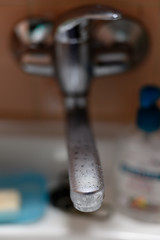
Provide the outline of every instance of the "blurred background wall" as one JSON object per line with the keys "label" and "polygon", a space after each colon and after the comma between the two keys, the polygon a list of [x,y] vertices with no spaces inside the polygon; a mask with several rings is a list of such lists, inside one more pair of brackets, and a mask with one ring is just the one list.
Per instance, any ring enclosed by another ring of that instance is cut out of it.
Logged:
{"label": "blurred background wall", "polygon": [[64,116],[63,99],[56,79],[31,76],[21,72],[13,58],[10,47],[10,40],[11,32],[16,22],[28,16],[47,16],[53,20],[67,11],[78,6],[95,3],[102,3],[117,8],[125,14],[140,21],[145,27],[149,33],[151,45],[149,52],[144,62],[135,69],[123,74],[115,76],[111,76],[107,78],[95,79],[92,84],[89,101],[91,116],[93,120],[97,121],[132,122],[135,116],[135,112],[138,105],[138,91],[141,86],[145,84],[160,84],[160,0],[73,0],[0,0],[0,119],[40,119],[62,120]]}

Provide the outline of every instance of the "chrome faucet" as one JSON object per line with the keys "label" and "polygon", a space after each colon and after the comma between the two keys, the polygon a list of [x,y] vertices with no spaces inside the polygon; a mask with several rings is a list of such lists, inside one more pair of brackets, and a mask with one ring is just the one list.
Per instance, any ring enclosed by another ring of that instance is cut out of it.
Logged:
{"label": "chrome faucet", "polygon": [[[101,206],[104,196],[104,186],[102,170],[89,121],[87,107],[87,98],[92,78],[99,76],[103,76],[123,72],[135,65],[144,57],[147,49],[148,43],[145,31],[136,23],[130,20],[123,20],[121,14],[117,11],[102,5],[92,5],[79,8],[69,12],[59,19],[54,25],[49,21],[45,19],[33,19],[25,20],[17,24],[14,30],[12,42],[12,47],[22,69],[26,72],[45,76],[56,75],[59,81],[64,97],[67,115],[67,138],[69,157],[69,168],[70,190],[71,198],[76,209],[85,212],[91,212],[97,210]],[[134,43],[130,40],[130,36],[134,37]],[[28,28],[22,27],[27,24]],[[120,35],[120,30],[123,35]]]}
{"label": "chrome faucet", "polygon": [[91,62],[90,49],[91,45],[90,40],[90,29],[93,19],[100,20],[113,20],[120,19],[121,15],[116,11],[103,6],[83,7],[67,14],[58,24],[55,31],[55,50],[56,72],[61,85],[61,87],[65,97],[65,102],[67,113],[68,137],[69,163],[70,190],[71,198],[76,209],[86,212],[96,211],[101,206],[104,195],[104,186],[101,166],[87,115],[87,95],[91,82],[93,76]]}

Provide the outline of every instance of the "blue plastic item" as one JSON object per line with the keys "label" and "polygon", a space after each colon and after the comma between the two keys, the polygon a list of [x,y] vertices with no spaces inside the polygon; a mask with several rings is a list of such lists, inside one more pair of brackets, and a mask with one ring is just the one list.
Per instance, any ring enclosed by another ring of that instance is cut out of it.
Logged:
{"label": "blue plastic item", "polygon": [[21,198],[21,202],[20,207],[18,211],[12,212],[13,211],[9,212],[0,211],[0,223],[30,223],[35,221],[42,217],[45,212],[48,202],[47,184],[45,178],[39,174],[35,173],[22,173],[24,174],[6,175],[0,175],[0,191],[14,189],[12,190],[16,190],[19,194]]}
{"label": "blue plastic item", "polygon": [[160,95],[160,89],[158,87],[154,86],[145,86],[147,87],[143,87],[140,92],[140,103],[141,107],[146,108],[150,107],[155,104],[158,99],[159,99]]}
{"label": "blue plastic item", "polygon": [[158,107],[155,105],[149,108],[140,108],[137,114],[137,123],[138,127],[144,131],[148,132],[152,132],[157,130],[159,128],[160,124],[160,116]]}

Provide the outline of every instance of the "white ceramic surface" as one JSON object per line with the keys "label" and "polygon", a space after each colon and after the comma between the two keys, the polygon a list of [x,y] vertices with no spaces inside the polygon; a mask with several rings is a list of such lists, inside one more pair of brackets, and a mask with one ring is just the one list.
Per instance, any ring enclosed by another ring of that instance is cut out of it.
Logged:
{"label": "white ceramic surface", "polygon": [[[67,170],[67,154],[64,135],[65,133],[64,128],[61,124],[57,124],[50,122],[0,122],[0,167],[1,171],[36,171],[40,172],[46,176],[49,183],[49,187],[57,185],[59,180],[58,176]],[[51,240],[49,239],[56,240],[61,239],[70,240],[74,239],[79,240],[81,239],[86,240],[104,240],[160,240],[160,226],[138,222],[114,212],[109,218],[103,221],[82,216],[68,214],[50,206],[49,206],[45,216],[39,221],[33,224],[25,225],[0,225],[0,240],[15,240],[19,239],[24,240]],[[123,126],[103,125],[94,127],[103,168],[105,181],[106,194],[104,202],[112,203],[111,202],[112,185],[110,181],[110,176],[112,165],[115,139],[123,130]]]}

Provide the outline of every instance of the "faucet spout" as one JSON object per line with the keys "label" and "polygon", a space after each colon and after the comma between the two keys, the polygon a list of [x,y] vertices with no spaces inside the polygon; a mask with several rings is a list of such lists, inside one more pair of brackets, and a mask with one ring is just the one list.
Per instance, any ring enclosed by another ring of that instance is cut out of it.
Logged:
{"label": "faucet spout", "polygon": [[86,108],[84,106],[83,108],[79,108],[68,110],[67,116],[68,136],[69,165],[70,190],[70,194],[75,208],[83,212],[90,212],[95,211],[100,208],[104,197],[104,187],[102,171],[100,162],[96,148],[94,140],[90,126]]}

